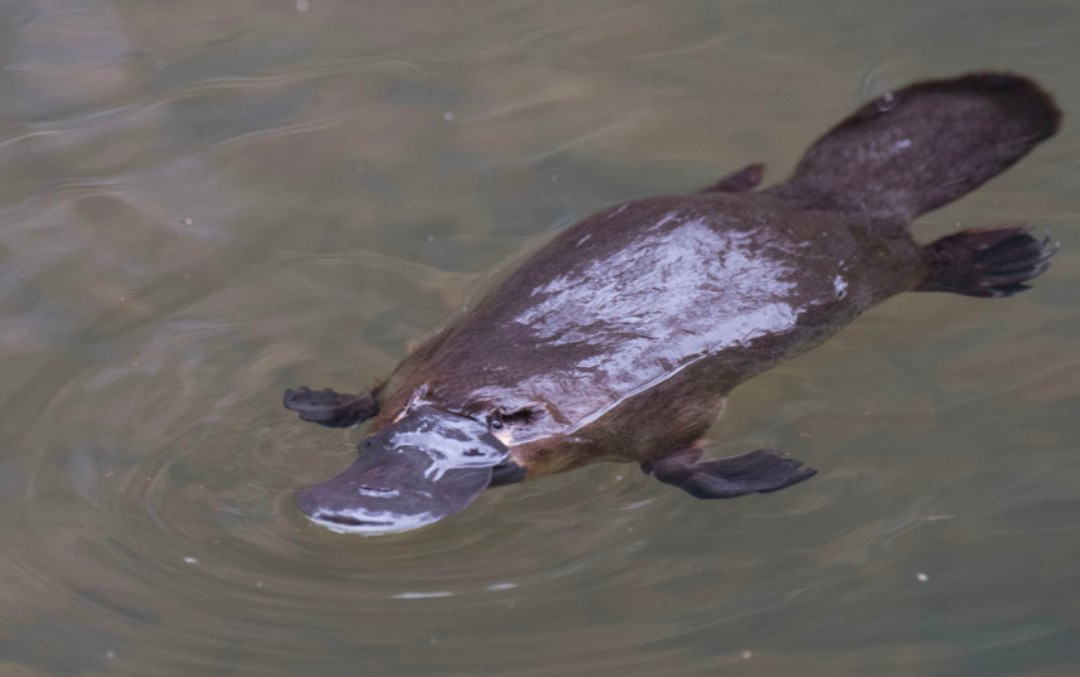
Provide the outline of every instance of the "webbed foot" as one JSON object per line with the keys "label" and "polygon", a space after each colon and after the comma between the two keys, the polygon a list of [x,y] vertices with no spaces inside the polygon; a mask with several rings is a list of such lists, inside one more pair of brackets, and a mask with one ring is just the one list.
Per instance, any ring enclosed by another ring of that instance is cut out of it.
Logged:
{"label": "webbed foot", "polygon": [[287,389],[284,395],[284,407],[298,413],[301,420],[313,422],[330,427],[347,427],[361,423],[378,413],[378,406],[372,394],[356,395],[338,393],[330,388],[314,391],[306,387],[301,387],[297,390]]}
{"label": "webbed foot", "polygon": [[745,192],[755,189],[762,181],[764,174],[764,163],[753,163],[724,177],[717,182],[701,190],[700,192],[725,192],[732,193]]}
{"label": "webbed foot", "polygon": [[812,477],[817,471],[774,450],[760,449],[736,457],[697,462],[703,452],[699,449],[692,449],[640,464],[644,473],[651,474],[662,482],[674,485],[701,499],[730,498],[752,493],[765,493],[779,490]]}
{"label": "webbed foot", "polygon": [[937,240],[923,247],[929,270],[928,277],[916,290],[921,291],[943,291],[978,297],[1006,297],[1030,288],[1026,283],[1045,272],[1058,246],[1047,234],[1039,239],[1022,226],[1001,227],[963,230]]}
{"label": "webbed foot", "polygon": [[507,461],[492,468],[492,477],[489,486],[493,487],[511,484],[523,481],[527,475],[527,469],[511,460]]}

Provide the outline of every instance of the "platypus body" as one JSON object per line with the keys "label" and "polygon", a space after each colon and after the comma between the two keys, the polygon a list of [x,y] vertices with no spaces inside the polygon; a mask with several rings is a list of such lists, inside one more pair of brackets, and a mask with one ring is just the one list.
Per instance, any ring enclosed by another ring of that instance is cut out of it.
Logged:
{"label": "platypus body", "polygon": [[923,246],[913,240],[907,227],[918,215],[957,199],[1001,172],[1058,129],[1060,115],[1051,98],[1027,78],[991,73],[917,83],[866,104],[811,146],[788,181],[760,191],[761,165],[751,165],[708,188],[684,195],[648,198],[608,208],[565,230],[517,269],[473,309],[411,353],[381,386],[362,396],[304,389],[286,391],[285,405],[306,420],[339,427],[374,419],[354,464],[338,476],[300,492],[298,505],[311,520],[336,531],[376,534],[414,529],[464,509],[485,487],[541,477],[599,461],[636,462],[650,475],[700,498],[726,498],[781,489],[811,477],[816,471],[773,450],[758,450],[727,459],[701,460],[700,442],[734,386],[783,360],[821,343],[869,307],[904,291],[944,291],[979,297],[1010,296],[1047,268],[1054,246],[1017,226],[961,231]]}

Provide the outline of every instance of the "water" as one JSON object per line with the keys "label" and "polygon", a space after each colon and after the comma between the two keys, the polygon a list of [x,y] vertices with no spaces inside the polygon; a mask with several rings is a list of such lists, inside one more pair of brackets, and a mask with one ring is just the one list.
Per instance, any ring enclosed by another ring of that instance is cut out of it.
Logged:
{"label": "water", "polygon": [[[1070,2],[633,2],[255,1],[2,0],[0,24],[0,675],[553,675],[1071,675],[1080,671],[1080,422],[1078,158],[1080,7]],[[439,326],[503,263],[593,210],[632,197],[696,188],[750,161],[766,160],[772,180],[784,175],[810,140],[860,102],[911,80],[984,68],[1006,68],[1035,76],[1056,94],[1068,117],[1063,132],[1002,178],[922,222],[927,239],[955,226],[1030,221],[1061,239],[1062,251],[1034,291],[1004,302],[918,294],[889,301],[822,348],[740,387],[716,433],[715,454],[779,447],[822,470],[817,478],[787,492],[720,503],[699,503],[624,466],[601,466],[485,494],[462,515],[420,532],[374,539],[334,535],[304,522],[292,504],[295,490],[344,469],[360,433],[302,425],[279,405],[283,388],[303,384],[355,392],[386,374],[415,338]]]}

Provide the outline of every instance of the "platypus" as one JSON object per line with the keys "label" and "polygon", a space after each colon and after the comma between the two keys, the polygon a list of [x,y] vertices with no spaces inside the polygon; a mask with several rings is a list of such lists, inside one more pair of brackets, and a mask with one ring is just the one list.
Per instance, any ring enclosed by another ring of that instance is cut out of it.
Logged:
{"label": "platypus", "polygon": [[1050,96],[1029,79],[1005,73],[979,73],[916,83],[865,104],[811,145],[787,181],[759,190],[764,166],[754,163],[695,193],[642,199],[607,208],[564,230],[521,265],[468,312],[421,344],[373,391],[356,395],[304,388],[286,390],[284,404],[304,420],[341,428],[373,419],[353,464],[334,478],[301,491],[296,502],[309,519],[332,530],[373,535],[411,530],[461,511],[487,487],[534,479],[601,461],[636,462],[646,474],[704,500],[776,491],[811,478],[817,471],[777,451],[763,448],[730,458],[703,460],[702,440],[734,387],[752,376],[823,342],[868,308],[904,291],[935,291],[990,298],[1012,296],[1047,268],[1057,245],[1019,225],[962,230],[925,245],[917,244],[907,228],[916,217],[961,197],[1012,165],[1059,128],[1061,114]]}

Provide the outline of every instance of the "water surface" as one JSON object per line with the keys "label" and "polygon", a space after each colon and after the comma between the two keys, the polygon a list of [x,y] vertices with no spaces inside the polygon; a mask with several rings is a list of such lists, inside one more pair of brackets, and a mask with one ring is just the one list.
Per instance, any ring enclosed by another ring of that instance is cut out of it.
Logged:
{"label": "water surface", "polygon": [[[556,675],[1068,675],[1080,672],[1080,290],[1078,202],[1080,7],[1066,1],[861,2],[519,2],[4,0],[0,13],[0,675]],[[426,530],[374,540],[331,534],[300,519],[293,492],[345,468],[361,433],[302,425],[279,405],[283,388],[303,384],[356,392],[386,375],[412,342],[449,318],[501,265],[593,210],[628,198],[697,188],[750,161],[766,161],[769,179],[783,177],[812,138],[864,100],[913,79],[1002,67],[1035,76],[1056,94],[1067,115],[1063,132],[1006,175],[920,223],[927,240],[957,227],[1026,221],[1063,242],[1055,264],[1031,292],[1003,301],[911,294],[877,308],[822,348],[740,387],[715,432],[714,454],[778,447],[820,469],[816,479],[781,493],[713,503],[697,502],[627,466],[606,465],[484,494],[467,512]]]}

